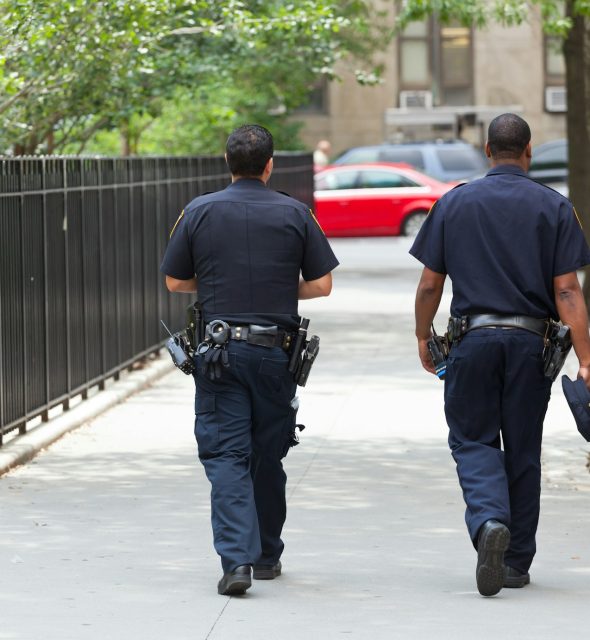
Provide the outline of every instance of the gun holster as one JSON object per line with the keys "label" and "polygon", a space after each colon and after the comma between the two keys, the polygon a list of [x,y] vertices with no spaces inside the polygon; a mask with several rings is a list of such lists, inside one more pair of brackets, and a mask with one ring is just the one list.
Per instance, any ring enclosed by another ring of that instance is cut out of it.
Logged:
{"label": "gun holster", "polygon": [[312,335],[309,341],[306,341],[298,363],[298,365],[294,373],[294,377],[296,384],[302,387],[306,385],[310,372],[319,352],[320,338],[316,335]]}
{"label": "gun holster", "polygon": [[318,336],[314,335],[307,341],[307,331],[310,320],[302,317],[300,323],[291,351],[291,355],[288,367],[289,372],[293,373],[294,381],[300,386],[305,386],[312,367],[319,352],[319,346],[320,340]]}
{"label": "gun holster", "polygon": [[467,332],[468,320],[468,316],[464,316],[460,317],[449,317],[446,335],[449,347],[455,342],[459,342],[465,333]]}
{"label": "gun holster", "polygon": [[545,345],[543,353],[544,367],[544,372],[545,376],[553,381],[556,379],[564,364],[568,354],[572,347],[571,334],[569,326],[551,321],[548,326],[547,335],[545,339]]}

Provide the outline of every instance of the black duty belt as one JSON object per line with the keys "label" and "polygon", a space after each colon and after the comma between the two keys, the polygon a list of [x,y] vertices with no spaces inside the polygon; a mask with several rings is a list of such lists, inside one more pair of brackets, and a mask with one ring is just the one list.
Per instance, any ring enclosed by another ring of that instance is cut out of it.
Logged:
{"label": "black duty belt", "polygon": [[467,317],[467,322],[463,334],[472,330],[482,328],[491,328],[495,327],[523,329],[545,337],[547,333],[548,322],[546,319],[542,319],[525,316],[513,316],[494,314],[478,314]]}
{"label": "black duty belt", "polygon": [[246,325],[232,325],[230,328],[232,340],[245,341],[251,344],[266,347],[280,347],[287,351],[290,349],[293,334],[280,329],[276,326]]}

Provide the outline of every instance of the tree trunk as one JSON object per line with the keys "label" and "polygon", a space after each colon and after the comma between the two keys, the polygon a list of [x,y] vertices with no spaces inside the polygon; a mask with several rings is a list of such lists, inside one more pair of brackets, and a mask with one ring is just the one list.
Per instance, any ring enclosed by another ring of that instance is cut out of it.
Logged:
{"label": "tree trunk", "polygon": [[120,128],[121,154],[121,155],[126,157],[131,155],[131,150],[130,129],[129,122],[123,122]]}
{"label": "tree trunk", "polygon": [[[586,18],[573,14],[573,0],[568,0],[567,12],[573,21],[573,26],[564,44],[568,101],[567,123],[569,158],[569,197],[574,204],[581,220],[587,240],[590,242],[590,182],[588,178],[590,173],[590,96],[590,21]],[[590,267],[585,267],[583,290],[587,306],[590,307]]]}
{"label": "tree trunk", "polygon": [[55,150],[55,138],[54,131],[52,130],[47,134],[46,139],[46,154],[49,155],[53,155],[53,154]]}

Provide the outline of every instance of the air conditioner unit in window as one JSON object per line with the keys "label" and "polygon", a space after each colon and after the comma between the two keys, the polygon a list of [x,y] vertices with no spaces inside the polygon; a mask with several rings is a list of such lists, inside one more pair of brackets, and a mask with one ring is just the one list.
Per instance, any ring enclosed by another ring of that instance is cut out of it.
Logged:
{"label": "air conditioner unit in window", "polygon": [[400,108],[410,108],[429,109],[433,107],[432,92],[430,91],[400,91],[399,97],[400,101]]}
{"label": "air conditioner unit in window", "polygon": [[567,111],[567,93],[565,87],[549,86],[545,88],[545,108],[548,112],[557,113],[562,113]]}

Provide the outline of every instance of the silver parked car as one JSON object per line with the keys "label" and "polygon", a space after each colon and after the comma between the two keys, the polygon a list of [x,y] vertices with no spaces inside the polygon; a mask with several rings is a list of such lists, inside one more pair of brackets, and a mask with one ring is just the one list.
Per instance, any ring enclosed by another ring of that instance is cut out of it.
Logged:
{"label": "silver parked car", "polygon": [[489,168],[485,155],[466,142],[458,141],[442,141],[438,142],[429,142],[394,144],[387,144],[357,147],[348,150],[333,161],[334,165],[381,162],[406,163],[440,181],[445,182],[467,180],[486,173]]}

